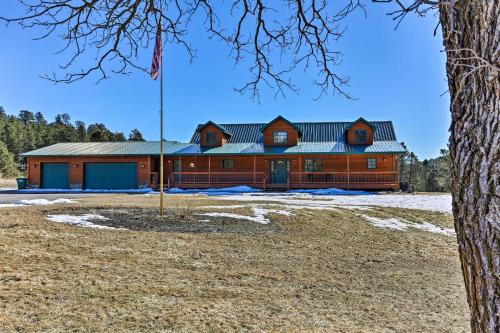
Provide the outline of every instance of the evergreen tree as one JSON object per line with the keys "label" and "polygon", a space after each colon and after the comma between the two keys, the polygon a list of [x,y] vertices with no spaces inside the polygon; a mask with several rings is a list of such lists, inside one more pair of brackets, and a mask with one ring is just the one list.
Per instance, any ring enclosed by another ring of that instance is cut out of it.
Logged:
{"label": "evergreen tree", "polygon": [[41,112],[33,113],[28,110],[21,110],[17,116],[7,115],[3,107],[0,107],[0,141],[9,154],[1,152],[2,165],[7,165],[10,167],[4,167],[10,171],[3,173],[6,175],[13,176],[12,165],[14,165],[17,171],[24,161],[19,155],[24,152],[61,142],[92,141],[96,142],[119,141],[126,141],[125,135],[121,132],[112,132],[103,124],[93,124],[89,126],[87,130],[83,121],[75,121],[75,125],[71,124],[71,117],[66,113],[56,115],[54,121],[49,123]]}
{"label": "evergreen tree", "polygon": [[20,173],[14,160],[13,154],[8,150],[6,145],[0,140],[0,178],[10,178],[18,176]]}
{"label": "evergreen tree", "polygon": [[126,141],[126,140],[125,136],[123,132],[115,132],[113,136],[113,141],[119,142]]}
{"label": "evergreen tree", "polygon": [[19,113],[19,118],[22,122],[27,123],[35,121],[35,118],[33,113],[27,110],[21,110]]}
{"label": "evergreen tree", "polygon": [[134,129],[130,132],[128,140],[131,141],[145,141],[141,132],[138,129]]}
{"label": "evergreen tree", "polygon": [[76,121],[75,124],[76,133],[78,141],[83,142],[87,141],[87,133],[85,123],[82,121]]}

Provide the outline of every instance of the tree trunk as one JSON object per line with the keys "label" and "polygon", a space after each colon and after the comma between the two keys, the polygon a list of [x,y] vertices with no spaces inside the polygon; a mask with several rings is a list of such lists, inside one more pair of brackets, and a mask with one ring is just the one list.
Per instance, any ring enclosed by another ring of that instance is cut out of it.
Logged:
{"label": "tree trunk", "polygon": [[453,212],[460,256],[470,310],[470,319],[472,332],[500,332],[500,151],[500,44],[500,0],[451,0],[440,4],[440,16],[447,59],[447,73],[451,103],[450,153],[452,162],[452,184]]}

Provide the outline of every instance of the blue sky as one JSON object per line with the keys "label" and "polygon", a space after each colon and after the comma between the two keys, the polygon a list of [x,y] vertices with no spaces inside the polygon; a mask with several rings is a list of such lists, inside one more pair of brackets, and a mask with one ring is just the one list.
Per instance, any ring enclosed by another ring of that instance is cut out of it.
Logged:
{"label": "blue sky", "polygon": [[[313,77],[311,73],[295,72],[294,79],[300,89],[300,94],[288,93],[286,98],[273,99],[273,91],[264,91],[260,104],[252,101],[249,97],[233,92],[233,87],[241,85],[249,78],[246,66],[235,67],[228,57],[228,49],[214,40],[210,41],[204,33],[189,37],[197,50],[197,57],[192,64],[180,47],[167,45],[165,49],[165,138],[183,141],[189,140],[196,125],[210,120],[221,123],[240,122],[266,122],[281,114],[292,121],[351,121],[361,116],[369,120],[393,120],[399,141],[405,142],[410,150],[415,151],[420,158],[437,157],[440,149],[446,147],[450,122],[449,105],[445,72],[445,56],[440,35],[432,36],[438,18],[432,15],[425,18],[410,16],[394,32],[394,22],[386,14],[391,6],[369,3],[367,19],[360,13],[351,15],[345,22],[348,27],[343,39],[336,47],[345,55],[341,65],[337,67],[338,73],[351,76],[349,92],[357,99],[349,100],[339,96],[330,96],[314,101],[319,92],[311,83]],[[43,112],[50,120],[58,113],[69,113],[73,120],[83,120],[86,124],[104,122],[112,131],[123,131],[127,136],[132,128],[139,128],[148,140],[157,140],[159,127],[159,83],[143,73],[134,73],[128,76],[115,76],[98,84],[95,77],[71,84],[53,84],[38,77],[43,74],[52,72],[67,56],[54,54],[61,42],[54,37],[40,41],[31,40],[36,35],[28,30],[22,30],[13,24],[8,27],[0,24],[0,42],[3,46],[0,55],[0,104],[10,113],[17,114],[20,109]],[[17,0],[5,0],[0,8],[3,15],[17,11]],[[149,50],[143,53],[144,61],[149,63],[152,55]]]}

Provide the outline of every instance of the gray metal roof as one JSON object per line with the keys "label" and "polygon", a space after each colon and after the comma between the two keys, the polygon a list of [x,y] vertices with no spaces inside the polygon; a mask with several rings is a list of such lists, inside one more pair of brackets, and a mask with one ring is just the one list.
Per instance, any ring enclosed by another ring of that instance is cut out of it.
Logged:
{"label": "gray metal roof", "polygon": [[[300,122],[293,124],[302,130],[303,136],[300,142],[345,142],[345,131],[355,122]],[[218,124],[232,134],[229,143],[263,143],[263,134],[261,130],[268,124],[262,123],[255,124]],[[372,121],[371,123],[374,127],[374,141],[397,141],[393,126],[392,121]],[[195,131],[191,139],[190,143],[200,143],[200,129],[204,125],[199,125]]]}
{"label": "gray metal roof", "polygon": [[[302,131],[303,135],[298,145],[289,147],[267,147],[263,145],[263,136],[262,129],[268,124],[220,124],[231,136],[228,143],[219,147],[203,148],[199,145],[200,137],[199,130],[204,126],[199,124],[189,144],[172,141],[164,141],[163,154],[175,156],[190,155],[223,155],[264,154],[296,154],[319,153],[325,154],[368,153],[402,153],[406,151],[397,141],[393,126],[391,121],[373,121],[374,133],[374,144],[367,146],[348,145],[345,141],[345,132],[354,122],[319,122],[293,123]],[[60,143],[21,154],[25,157],[34,156],[158,156],[160,152],[160,141],[127,141],[125,142],[96,142]]]}
{"label": "gray metal roof", "polygon": [[[59,143],[22,154],[20,156],[142,156],[159,155],[160,149],[160,141],[128,141],[124,142],[87,142],[65,143]],[[191,144],[187,143],[182,143],[170,141],[164,141],[164,154],[171,154],[175,152],[181,152],[185,150],[189,151]]]}
{"label": "gray metal roof", "polygon": [[[219,147],[207,148],[201,148],[199,144],[190,143],[168,142],[164,142],[164,154],[173,156],[194,155],[234,155],[257,154],[261,155],[268,154],[300,154],[315,153],[334,154],[357,153],[402,153],[405,151],[400,144],[395,141],[379,141],[369,146],[360,146],[348,145],[343,142],[303,142],[296,146],[286,147],[267,147],[258,143],[229,143]],[[96,143],[61,143],[42,148],[22,154],[23,157],[48,156],[158,156],[160,149],[160,141],[148,141],[146,142],[118,142]]]}

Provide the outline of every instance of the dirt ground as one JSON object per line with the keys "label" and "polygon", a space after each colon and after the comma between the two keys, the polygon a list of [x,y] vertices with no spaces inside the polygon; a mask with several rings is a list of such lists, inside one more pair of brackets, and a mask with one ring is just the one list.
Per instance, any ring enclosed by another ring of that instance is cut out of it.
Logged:
{"label": "dirt ground", "polygon": [[[326,332],[469,332],[467,307],[454,237],[413,229],[402,231],[378,228],[362,220],[355,209],[319,210],[299,209],[290,217],[270,213],[271,223],[267,225],[227,218],[207,218],[211,222],[199,222],[206,217],[192,218],[195,212],[215,211],[201,206],[238,204],[201,196],[167,196],[168,218],[162,221],[151,211],[157,206],[157,196],[113,196],[77,198],[78,204],[29,207],[0,208],[0,332]],[[453,227],[450,214],[402,209],[378,208],[361,214],[379,217],[401,217],[417,222],[423,220],[448,228]],[[100,230],[52,222],[45,218],[50,214],[80,214],[93,212],[107,216],[111,220],[95,222],[134,230]],[[246,207],[231,212],[251,214]]]}

